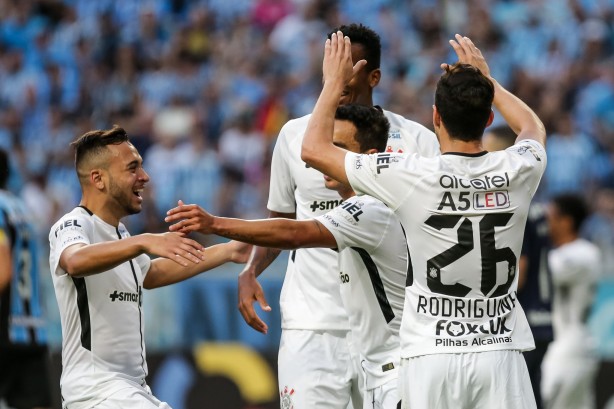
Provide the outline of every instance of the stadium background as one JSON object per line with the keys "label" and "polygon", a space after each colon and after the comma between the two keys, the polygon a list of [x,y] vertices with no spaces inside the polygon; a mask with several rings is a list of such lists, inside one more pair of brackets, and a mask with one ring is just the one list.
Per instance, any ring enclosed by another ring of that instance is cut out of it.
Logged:
{"label": "stadium background", "polygon": [[[583,233],[603,249],[605,270],[591,318],[603,363],[599,381],[599,409],[614,395],[614,155],[614,0],[441,0],[27,0],[0,0],[0,146],[9,150],[14,172],[10,187],[27,202],[43,248],[48,252],[47,236],[50,225],[78,203],[80,194],[68,142],[88,130],[118,124],[126,128],[144,158],[151,179],[143,213],[124,220],[132,233],[164,231],[163,214],[180,199],[199,204],[216,214],[249,218],[266,217],[269,159],[279,129],[286,120],[309,113],[320,90],[322,44],[329,29],[348,22],[361,22],[376,30],[382,37],[382,82],[376,90],[374,102],[430,127],[433,92],[440,62],[453,61],[447,41],[455,32],[470,36],[486,55],[495,77],[535,109],[547,126],[549,165],[535,200],[542,201],[561,191],[584,193],[594,212]],[[226,266],[189,281],[145,294],[147,338],[150,384],[157,396],[176,408],[278,408],[275,361],[280,332],[278,302],[286,257],[282,256],[261,278],[273,311],[265,316],[271,330],[266,337],[248,328],[237,311],[236,278],[241,266]],[[50,345],[53,352],[54,395],[58,399],[57,381],[60,369],[61,329],[46,257],[41,264]],[[200,237],[208,245],[216,238]]]}

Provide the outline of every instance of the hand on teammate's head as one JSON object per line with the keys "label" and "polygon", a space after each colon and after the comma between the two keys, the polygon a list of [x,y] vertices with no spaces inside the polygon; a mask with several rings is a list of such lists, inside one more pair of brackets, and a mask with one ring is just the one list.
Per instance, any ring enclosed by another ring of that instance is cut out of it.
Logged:
{"label": "hand on teammate's head", "polygon": [[360,71],[367,63],[365,59],[360,60],[354,65],[352,61],[351,44],[349,37],[343,35],[340,30],[336,33],[331,34],[331,38],[326,40],[323,64],[323,79],[325,83],[328,81],[340,81],[344,84],[348,83],[356,73]]}
{"label": "hand on teammate's head", "polygon": [[[458,62],[471,65],[479,69],[485,77],[490,77],[490,70],[488,65],[480,50],[474,44],[470,38],[456,34],[454,39],[449,40],[450,45],[452,46],[456,53],[458,58]],[[447,70],[450,65],[442,62],[441,67],[443,70]]]}

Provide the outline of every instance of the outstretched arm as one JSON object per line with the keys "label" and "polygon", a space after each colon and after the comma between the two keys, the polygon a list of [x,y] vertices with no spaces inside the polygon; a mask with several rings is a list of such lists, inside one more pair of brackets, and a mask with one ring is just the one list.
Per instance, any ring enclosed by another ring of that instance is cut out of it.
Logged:
{"label": "outstretched arm", "polygon": [[181,205],[168,211],[165,221],[169,222],[177,222],[168,228],[172,231],[186,233],[195,231],[205,234],[213,234],[260,246],[282,249],[292,249],[312,247],[326,247],[333,248],[337,246],[333,235],[320,223],[315,219],[299,221],[282,218],[257,220],[246,220],[213,216],[197,205]]}
{"label": "outstretched arm", "polygon": [[[493,103],[508,124],[517,135],[516,143],[524,139],[532,139],[538,141],[544,146],[546,142],[546,134],[544,125],[532,109],[527,106],[524,102],[501,86],[495,79],[491,77],[489,68],[481,52],[473,43],[469,38],[456,34],[456,40],[450,40],[450,43],[454,49],[461,63],[467,63],[479,68],[481,72],[491,80],[495,89],[494,99]],[[442,64],[442,68],[446,68],[447,64]]]}
{"label": "outstretched arm", "polygon": [[217,267],[228,262],[243,263],[247,260],[252,246],[244,243],[233,241],[208,247],[203,250],[203,260],[199,263],[182,266],[168,259],[160,258],[153,260],[143,283],[144,288],[151,289],[176,283],[184,280]]}
{"label": "outstretched arm", "polygon": [[366,60],[361,60],[354,66],[352,62],[350,39],[340,32],[331,34],[331,39],[326,40],[323,67],[323,78],[324,82],[322,91],[317,101],[307,127],[303,141],[301,155],[301,159],[312,167],[342,183],[349,184],[345,168],[345,156],[347,151],[334,145],[332,141],[333,135],[335,112],[344,87],[359,70],[366,64]]}
{"label": "outstretched arm", "polygon": [[182,234],[170,233],[162,234],[143,234],[115,241],[91,244],[78,243],[64,249],[59,260],[60,267],[70,275],[76,277],[81,277],[104,272],[115,267],[144,253],[151,254],[166,258],[179,267],[186,267],[190,264],[197,264],[203,261],[203,246],[193,240],[187,238]]}

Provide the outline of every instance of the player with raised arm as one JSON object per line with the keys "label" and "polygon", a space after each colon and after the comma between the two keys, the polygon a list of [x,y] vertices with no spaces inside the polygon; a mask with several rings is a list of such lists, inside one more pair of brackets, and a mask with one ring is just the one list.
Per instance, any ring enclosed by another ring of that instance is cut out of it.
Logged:
{"label": "player with raised arm", "polygon": [[[348,182],[358,194],[368,194],[380,199],[396,213],[406,232],[411,271],[408,275],[403,320],[401,327],[401,365],[400,386],[403,408],[504,408],[509,409],[536,408],[526,365],[520,352],[534,347],[531,332],[516,295],[517,267],[529,205],[546,166],[544,126],[531,109],[494,80],[481,53],[469,39],[458,35],[450,42],[460,61],[455,65],[441,64],[444,71],[436,87],[433,124],[441,146],[441,157],[425,158],[415,154],[355,154],[334,145],[331,140],[336,100],[349,80],[364,67],[365,61],[352,62],[350,39],[338,33],[326,42],[323,67],[324,85],[305,134],[301,157],[310,165],[341,182]],[[516,144],[504,151],[488,153],[482,149],[481,138],[485,128],[493,120],[492,103],[517,135]]]}
{"label": "player with raised arm", "polygon": [[[196,205],[181,205],[169,211],[166,221],[176,223],[170,227],[171,231],[212,233],[257,245],[288,249],[322,246],[339,250],[339,271],[329,271],[341,284],[340,292],[343,305],[348,315],[353,339],[357,341],[365,375],[364,390],[364,408],[397,408],[399,400],[397,388],[398,369],[400,361],[400,348],[399,333],[404,297],[404,286],[408,263],[406,245],[402,228],[393,212],[379,200],[369,196],[357,197],[350,187],[324,176],[326,187],[339,193],[343,203],[327,213],[315,218],[297,221],[282,218],[254,221],[214,217]],[[385,116],[376,108],[352,104],[338,107],[336,111],[333,142],[353,152],[362,153],[382,152],[386,149],[389,125]],[[294,391],[299,399],[303,391]],[[318,402],[312,402],[313,407],[318,407]]]}
{"label": "player with raised arm", "polygon": [[[75,164],[82,190],[81,204],[56,222],[49,233],[50,249],[50,269],[60,312],[63,338],[61,388],[63,407],[69,409],[134,407],[145,408],[169,408],[167,404],[154,397],[146,383],[147,367],[145,356],[144,325],[142,306],[142,288],[150,289],[178,282],[229,261],[244,262],[246,257],[243,243],[232,242],[206,248],[194,241],[176,233],[130,235],[120,220],[125,216],[140,212],[142,207],[142,193],[150,179],[142,165],[142,158],[122,128],[116,126],[110,130],[89,131],[72,143],[75,149]],[[159,256],[153,261],[147,254]]]}
{"label": "player with raised arm", "polygon": [[[282,330],[278,360],[278,376],[280,392],[294,390],[293,401],[296,408],[312,407],[345,409],[352,393],[359,386],[360,363],[352,351],[353,347],[349,332],[349,322],[339,294],[337,255],[331,249],[311,248],[291,251],[280,299]],[[271,217],[283,217],[300,220],[309,219],[323,214],[340,204],[341,200],[336,193],[325,188],[322,182],[322,174],[304,163],[300,156],[301,144],[311,114],[291,121],[283,126],[277,139],[272,158],[269,200],[267,205]],[[364,25],[350,24],[339,29],[353,40],[352,49],[356,61],[363,58],[369,61],[365,69],[345,84],[335,101],[334,107],[351,103],[373,106],[373,90],[381,79],[380,62],[381,47],[379,36]],[[261,332],[267,332],[267,325],[254,313],[253,302],[258,301],[265,310],[269,308],[256,278],[279,254],[279,249],[256,248],[239,278],[239,308],[247,323]],[[419,153],[426,156],[438,155],[438,143],[433,133],[423,126],[391,112],[383,110],[390,124],[389,140],[385,151]],[[359,394],[352,394],[356,409],[362,405]],[[333,358],[326,357],[321,352],[335,350]],[[303,391],[300,398],[297,391]]]}

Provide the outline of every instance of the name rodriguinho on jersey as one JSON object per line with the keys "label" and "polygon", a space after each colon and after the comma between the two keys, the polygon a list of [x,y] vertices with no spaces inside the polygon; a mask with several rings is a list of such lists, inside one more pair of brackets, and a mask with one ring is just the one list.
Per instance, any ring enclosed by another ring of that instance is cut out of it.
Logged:
{"label": "name rodriguinho on jersey", "polygon": [[[500,343],[511,342],[511,334],[512,330],[507,322],[510,313],[515,309],[517,302],[516,291],[501,297],[484,299],[480,298],[454,298],[427,296],[419,295],[416,310],[419,315],[426,315],[439,318],[434,325],[435,346],[473,346],[486,345],[492,343]],[[474,337],[471,339],[457,339],[460,337]]]}

